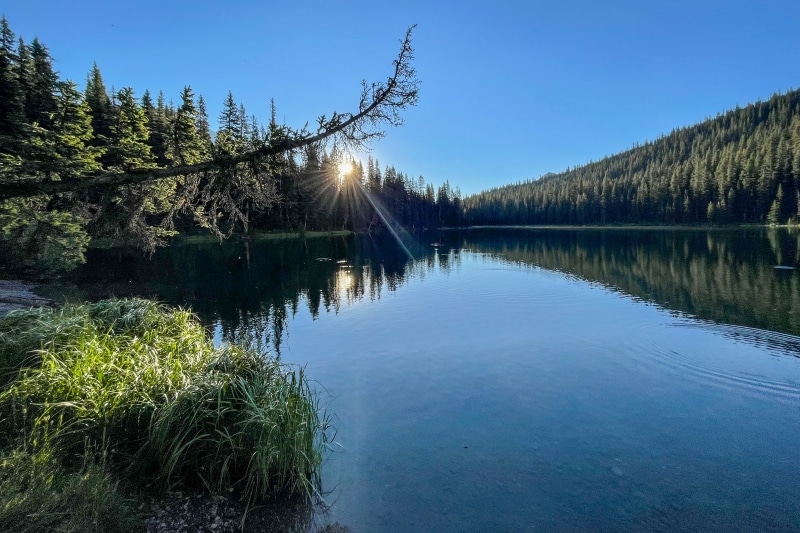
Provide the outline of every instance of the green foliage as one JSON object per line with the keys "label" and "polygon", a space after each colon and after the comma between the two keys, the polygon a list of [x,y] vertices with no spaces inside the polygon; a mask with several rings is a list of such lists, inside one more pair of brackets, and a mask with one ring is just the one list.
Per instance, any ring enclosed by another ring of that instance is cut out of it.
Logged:
{"label": "green foliage", "polygon": [[767,223],[771,225],[775,225],[780,223],[783,221],[782,210],[783,198],[782,185],[779,184],[775,199],[772,203],[769,211],[767,215]]}
{"label": "green foliage", "polygon": [[52,117],[57,109],[57,102],[53,93],[53,88],[58,79],[53,69],[52,58],[44,44],[35,37],[29,48],[31,60],[28,75],[31,85],[27,88],[25,102],[25,114],[28,122],[39,126],[48,129],[52,126]]}
{"label": "green foliage", "polygon": [[190,87],[186,86],[181,94],[182,103],[177,111],[173,126],[172,159],[183,165],[198,163],[208,155],[204,147],[198,128],[198,111],[195,106],[194,95]]}
{"label": "green foliage", "polygon": [[135,515],[130,502],[119,491],[116,484],[102,467],[92,462],[88,462],[72,473],[63,469],[50,448],[43,446],[34,452],[16,449],[0,456],[0,530],[24,533],[56,532],[61,533],[125,533],[142,529],[141,520]]}
{"label": "green foliage", "polygon": [[216,146],[218,150],[224,153],[231,154],[237,153],[243,149],[245,140],[243,135],[244,125],[244,118],[241,113],[239,107],[236,103],[231,92],[229,91],[223,104],[223,108],[218,118],[219,128],[216,135]]}
{"label": "green foliage", "polygon": [[112,117],[112,104],[106,88],[98,65],[94,63],[92,69],[87,77],[87,83],[85,93],[86,102],[91,111],[92,119],[92,127],[98,136],[110,137],[111,133]]}
{"label": "green foliage", "polygon": [[213,147],[213,143],[210,131],[209,119],[208,117],[206,104],[202,95],[198,96],[197,109],[197,114],[196,118],[197,132],[200,142],[200,147],[203,153],[210,153]]}
{"label": "green foliage", "polygon": [[308,430],[316,425],[317,403],[307,400],[312,394],[301,370],[289,372],[274,360],[267,360],[255,353],[229,346],[220,356],[209,373],[181,391],[173,401],[158,413],[153,422],[151,434],[151,445],[156,456],[166,458],[161,467],[168,483],[192,481],[213,493],[219,493],[237,484],[251,503],[257,498],[276,493],[314,495],[318,481],[316,467],[322,459],[313,432]]}
{"label": "green foliage", "polygon": [[65,179],[99,170],[101,166],[99,160],[104,150],[90,145],[93,136],[89,107],[83,100],[74,82],[58,82],[54,87],[56,103],[56,111],[50,115],[51,125],[49,129],[34,127],[32,136],[25,155],[25,162],[20,170],[20,174],[34,179],[57,180]]}
{"label": "green foliage", "polygon": [[[417,85],[411,65],[410,29],[395,64],[395,76],[388,85],[363,86],[361,113],[319,117],[319,131],[295,130],[276,124],[274,105],[268,130],[228,93],[213,140],[203,98],[196,101],[190,86],[184,87],[177,110],[160,92],[156,105],[147,90],[138,104],[129,86],[110,96],[96,63],[87,77],[85,96],[70,82],[58,81],[48,49],[37,38],[28,46],[20,39],[17,46],[7,20],[3,18],[0,27],[0,191],[8,199],[50,192],[49,196],[29,201],[6,203],[0,218],[0,246],[14,261],[6,270],[64,270],[82,261],[86,237],[111,239],[120,244],[134,244],[150,253],[187,225],[204,227],[220,238],[249,228],[251,217],[267,229],[373,229],[379,217],[357,188],[338,186],[337,154],[319,154],[326,167],[303,173],[292,152],[303,146],[318,150],[322,139],[334,134],[355,147],[383,134],[374,128],[381,123],[400,124],[398,110],[417,102]],[[401,175],[384,186],[385,197],[403,225],[430,226],[432,209],[423,209],[424,200]],[[439,219],[446,210],[448,220],[459,208],[456,204],[444,210],[438,205]],[[357,166],[351,183],[363,182],[363,168]],[[418,201],[414,209],[404,207],[406,201]]]}
{"label": "green foliage", "polygon": [[150,134],[145,113],[135,100],[132,88],[128,87],[121,90],[116,94],[119,103],[116,118],[112,128],[112,140],[108,149],[109,157],[109,168],[129,169],[136,168],[155,168],[155,160],[148,142]]}
{"label": "green foliage", "polygon": [[16,271],[33,270],[43,270],[53,272],[68,270],[85,261],[84,254],[90,239],[85,230],[85,219],[80,212],[48,210],[49,198],[42,196],[28,198],[7,200],[0,203],[0,249],[7,261]]}
{"label": "green foliage", "polygon": [[104,466],[139,487],[190,488],[219,493],[233,486],[239,488],[244,500],[250,503],[273,494],[298,494],[309,498],[315,494],[326,422],[319,418],[317,403],[301,371],[291,370],[262,354],[236,347],[215,348],[202,326],[186,311],[167,309],[146,300],[111,300],[90,305],[70,305],[61,309],[13,313],[0,321],[0,340],[9,341],[0,351],[6,384],[0,395],[0,432],[4,448],[28,449],[37,454],[46,444],[67,469],[77,456],[102,462]]}
{"label": "green foliage", "polygon": [[24,95],[14,61],[16,53],[14,45],[14,35],[9,26],[7,19],[3,16],[0,20],[0,145],[6,146],[15,145],[19,142],[18,137],[24,129]]}

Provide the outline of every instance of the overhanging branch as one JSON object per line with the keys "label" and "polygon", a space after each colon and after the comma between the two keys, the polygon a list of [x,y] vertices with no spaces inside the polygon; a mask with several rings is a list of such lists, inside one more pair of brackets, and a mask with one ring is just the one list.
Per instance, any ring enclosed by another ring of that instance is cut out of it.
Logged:
{"label": "overhanging branch", "polygon": [[360,146],[372,139],[383,136],[382,125],[401,125],[400,111],[416,103],[418,95],[418,81],[411,63],[414,55],[411,45],[412,25],[401,42],[401,50],[394,62],[394,73],[383,83],[363,84],[358,113],[332,114],[332,118],[320,117],[318,133],[312,135],[305,130],[296,131],[286,128],[280,139],[273,140],[258,149],[232,156],[216,157],[202,163],[155,169],[145,169],[82,175],[58,181],[28,180],[5,182],[0,189],[0,200],[14,198],[82,191],[99,188],[103,189],[149,182],[162,179],[206,173],[233,167],[241,163],[254,162],[274,155],[330,140],[348,145]]}

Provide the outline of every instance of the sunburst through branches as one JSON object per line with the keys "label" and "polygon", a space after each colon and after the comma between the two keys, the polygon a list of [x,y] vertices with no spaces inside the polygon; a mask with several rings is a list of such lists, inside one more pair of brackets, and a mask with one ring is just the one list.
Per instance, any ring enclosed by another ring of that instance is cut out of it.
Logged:
{"label": "sunburst through branches", "polygon": [[327,210],[329,217],[335,220],[341,225],[341,229],[367,227],[373,227],[372,219],[379,225],[383,225],[410,260],[414,258],[408,246],[414,243],[414,239],[390,213],[378,197],[365,187],[363,167],[352,155],[334,152],[330,155],[324,153],[318,158],[316,151],[311,150],[306,152],[306,176],[314,197],[314,203]]}

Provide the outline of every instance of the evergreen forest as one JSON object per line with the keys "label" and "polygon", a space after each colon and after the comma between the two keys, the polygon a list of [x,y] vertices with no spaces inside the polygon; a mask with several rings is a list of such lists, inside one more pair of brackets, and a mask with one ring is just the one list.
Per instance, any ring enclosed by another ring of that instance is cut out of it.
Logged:
{"label": "evergreen forest", "polygon": [[[382,232],[388,225],[416,231],[444,226],[550,224],[796,224],[800,210],[800,92],[792,91],[736,109],[601,160],[536,179],[491,189],[464,198],[447,180],[439,187],[368,157],[365,163],[354,158],[348,149],[362,147],[383,132],[366,132],[351,127],[378,104],[394,106],[392,113],[416,103],[417,91],[408,31],[395,75],[404,91],[387,104],[382,86],[364,84],[360,113],[319,117],[317,130],[295,130],[276,122],[276,103],[268,102],[269,117],[262,122],[229,92],[215,121],[208,116],[206,101],[187,84],[174,101],[161,91],[107,88],[98,64],[90,67],[84,85],[59,78],[49,49],[38,39],[17,38],[5,17],[0,20],[0,238],[1,268],[12,273],[68,270],[85,260],[85,251],[91,240],[135,246],[149,253],[177,234],[207,230],[220,237],[252,230],[310,231],[340,230]],[[327,135],[344,132],[344,142],[325,143]]]}
{"label": "evergreen forest", "polygon": [[[348,148],[358,148],[384,133],[363,126],[384,121],[393,126],[403,123],[397,112],[417,102],[409,29],[395,65],[395,74],[385,85],[364,83],[359,112],[319,117],[316,130],[295,130],[277,123],[275,102],[269,102],[270,118],[263,123],[229,92],[215,123],[209,118],[205,100],[187,84],[175,102],[161,91],[107,88],[98,64],[92,65],[83,86],[59,78],[49,49],[38,39],[17,38],[5,17],[0,20],[0,250],[5,271],[65,271],[84,261],[86,248],[92,240],[135,246],[150,252],[176,234],[206,229],[220,237],[254,229],[302,231],[321,230],[380,231],[387,223],[413,230],[460,223],[460,192],[446,183],[436,188],[421,177],[414,178],[368,157],[366,166],[349,155]],[[331,145],[324,141],[331,134],[340,135]]]}
{"label": "evergreen forest", "polygon": [[692,224],[701,223],[724,224],[780,224],[797,221],[800,210],[800,91],[792,91],[719,115],[694,126],[678,129],[663,137],[598,161],[532,180],[496,188],[463,199],[464,220],[469,224]]}

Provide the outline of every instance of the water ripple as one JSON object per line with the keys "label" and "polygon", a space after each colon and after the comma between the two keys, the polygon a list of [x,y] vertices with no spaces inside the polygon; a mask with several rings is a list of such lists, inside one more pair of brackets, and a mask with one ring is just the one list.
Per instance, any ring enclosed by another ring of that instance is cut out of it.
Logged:
{"label": "water ripple", "polygon": [[[760,357],[754,359],[728,353],[709,353],[698,348],[702,345],[691,345],[691,349],[682,349],[666,342],[660,342],[660,337],[642,329],[663,327],[652,323],[638,325],[639,349],[657,363],[703,383],[727,389],[748,392],[794,402],[800,401],[800,369],[795,365],[791,365],[792,374],[798,381],[789,376],[765,376],[764,372],[769,370]],[[665,325],[672,328],[687,329],[719,335],[746,345],[770,352],[775,357],[787,356],[800,359],[800,337],[781,333],[740,326],[720,324],[689,319],[678,319],[678,321]]]}

